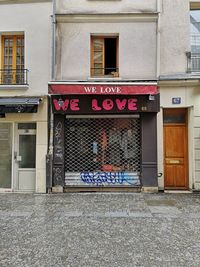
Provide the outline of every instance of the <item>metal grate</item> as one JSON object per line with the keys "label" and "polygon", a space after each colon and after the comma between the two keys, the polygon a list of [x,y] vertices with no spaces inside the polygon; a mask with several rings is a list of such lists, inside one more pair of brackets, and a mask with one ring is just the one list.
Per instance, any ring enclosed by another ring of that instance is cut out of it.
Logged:
{"label": "metal grate", "polygon": [[26,69],[0,69],[0,84],[3,85],[27,85],[28,83],[28,70]]}
{"label": "metal grate", "polygon": [[140,118],[115,118],[75,119],[70,119],[65,119],[65,185],[93,185],[97,186],[102,185],[108,186],[109,185],[139,185],[140,163]]}

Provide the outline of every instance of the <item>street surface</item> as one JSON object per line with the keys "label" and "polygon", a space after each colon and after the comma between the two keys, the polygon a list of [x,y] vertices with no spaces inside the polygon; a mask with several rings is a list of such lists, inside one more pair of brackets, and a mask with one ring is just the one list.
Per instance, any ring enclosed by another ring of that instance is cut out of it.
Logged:
{"label": "street surface", "polygon": [[200,194],[166,194],[162,193],[156,194],[130,193],[102,193],[50,194],[46,195],[34,194],[11,194],[0,194],[0,267],[56,267],[60,266],[75,267],[123,267],[142,266],[147,267],[165,266],[170,267],[188,266],[200,267]]}

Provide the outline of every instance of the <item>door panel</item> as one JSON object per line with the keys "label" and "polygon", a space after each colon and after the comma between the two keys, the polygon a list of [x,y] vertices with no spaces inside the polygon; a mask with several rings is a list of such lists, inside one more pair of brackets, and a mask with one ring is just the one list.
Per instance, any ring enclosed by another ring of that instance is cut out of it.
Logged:
{"label": "door panel", "polygon": [[165,138],[166,148],[166,155],[165,153],[166,158],[184,158],[185,148],[185,127],[179,126],[167,126],[165,129],[166,133]]}
{"label": "door panel", "polygon": [[35,189],[35,170],[26,170],[20,169],[19,172],[18,182],[19,190],[31,190],[31,191]]}
{"label": "door panel", "polygon": [[32,125],[27,123],[26,125],[19,124],[18,127],[17,144],[17,149],[15,158],[17,166],[17,190],[24,191],[28,190],[29,191],[35,191],[35,177],[36,173],[35,169],[36,155],[36,130],[28,127],[32,127]]}
{"label": "door panel", "polygon": [[168,124],[164,125],[164,147],[165,153],[164,157],[165,163],[165,188],[176,189],[187,189],[188,185],[187,154],[187,129],[185,125],[172,124],[168,125],[166,125]]}

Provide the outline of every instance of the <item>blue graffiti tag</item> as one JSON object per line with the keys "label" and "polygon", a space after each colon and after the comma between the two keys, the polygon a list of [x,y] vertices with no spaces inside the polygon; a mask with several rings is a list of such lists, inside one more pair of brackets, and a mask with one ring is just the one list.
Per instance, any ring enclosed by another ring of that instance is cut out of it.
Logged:
{"label": "blue graffiti tag", "polygon": [[121,172],[90,172],[84,171],[86,172],[81,172],[80,175],[81,179],[84,183],[91,184],[98,186],[106,184],[112,185],[119,184],[123,185],[122,184],[126,183],[130,185],[139,185],[138,177],[137,179],[134,179],[134,176],[127,174],[129,173]]}

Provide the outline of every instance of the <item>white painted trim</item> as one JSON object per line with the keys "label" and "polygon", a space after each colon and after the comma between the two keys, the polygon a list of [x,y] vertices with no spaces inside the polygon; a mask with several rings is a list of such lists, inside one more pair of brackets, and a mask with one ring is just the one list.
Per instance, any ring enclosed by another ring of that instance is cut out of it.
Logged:
{"label": "white painted trim", "polygon": [[28,90],[29,88],[29,86],[27,85],[0,85],[0,90],[6,89],[13,90]]}
{"label": "white painted trim", "polygon": [[142,13],[108,13],[90,14],[86,13],[82,14],[74,13],[59,14],[55,14],[56,18],[56,21],[60,23],[91,23],[95,22],[108,23],[118,23],[139,22],[156,22],[158,18],[158,13],[156,12],[148,13],[144,13],[140,12]]}
{"label": "white painted trim", "polygon": [[24,4],[34,3],[49,2],[51,2],[51,0],[0,0],[0,5],[3,4],[17,4],[26,3]]}
{"label": "white painted trim", "polygon": [[71,81],[52,81],[47,84],[52,85],[76,85],[80,84],[81,86],[81,84],[86,85],[90,84],[92,85],[96,84],[102,85],[106,84],[104,85],[114,85],[112,84],[121,85],[157,85],[157,82],[129,82],[113,81],[108,82],[104,81],[99,81],[87,82]]}
{"label": "white painted trim", "polygon": [[188,169],[189,189],[193,189],[193,185],[195,189],[195,154],[195,146],[194,129],[194,107],[192,106],[187,109],[188,121],[187,129],[188,133]]}

